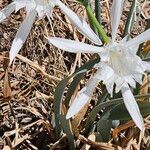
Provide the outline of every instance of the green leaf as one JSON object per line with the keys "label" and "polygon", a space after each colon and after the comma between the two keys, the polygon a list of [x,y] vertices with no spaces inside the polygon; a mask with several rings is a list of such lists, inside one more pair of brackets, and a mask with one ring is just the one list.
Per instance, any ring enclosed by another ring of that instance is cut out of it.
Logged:
{"label": "green leaf", "polygon": [[132,3],[130,10],[128,14],[128,15],[125,27],[124,34],[124,38],[127,34],[129,37],[133,26],[133,24],[135,20],[136,12],[137,4],[137,0],[133,0]]}
{"label": "green leaf", "polygon": [[[69,103],[70,100],[78,85],[81,80],[84,76],[85,72],[81,73],[75,76],[73,80],[68,89],[65,100],[65,106],[68,107]],[[98,58],[96,58],[92,60],[91,60],[84,65],[77,69],[75,72],[76,73],[80,71],[85,69],[88,70],[92,68],[93,68],[94,65],[100,61],[100,60],[99,56]]]}
{"label": "green leaf", "polygon": [[99,132],[101,134],[102,138],[102,140],[98,142],[108,142],[110,139],[110,134],[112,126],[112,121],[108,120],[104,120],[100,119],[97,123],[96,126],[97,124],[97,132]]}
{"label": "green leaf", "polygon": [[68,77],[66,77],[61,81],[60,82],[57,86],[54,94],[54,110],[55,120],[56,128],[55,126],[56,132],[56,137],[59,139],[61,131],[60,118],[62,106],[62,97],[63,99],[65,89],[69,81],[72,77],[76,77],[76,76],[79,78],[75,78],[71,85],[70,84],[70,89],[69,87],[66,99],[66,106],[68,106],[69,101],[72,95],[73,94],[78,83],[80,81],[87,70],[92,68],[95,64],[99,62],[99,57],[93,60],[91,60],[81,67],[76,70],[74,74]]}
{"label": "green leaf", "polygon": [[83,3],[81,4],[85,6],[88,5],[88,0],[76,0],[79,1],[81,3]]}
{"label": "green leaf", "polygon": [[89,132],[90,132],[93,126],[93,124],[96,118],[97,114],[98,113],[104,108],[106,108],[110,106],[112,106],[116,104],[124,102],[121,100],[123,99],[118,99],[116,100],[111,100],[110,102],[110,100],[106,102],[101,103],[95,106],[91,112],[90,113],[86,121],[85,129],[84,134],[86,136],[88,136]]}
{"label": "green leaf", "polygon": [[94,132],[96,138],[95,142],[96,140],[96,142],[103,141],[103,139],[101,133],[98,132]]}
{"label": "green leaf", "polygon": [[56,137],[59,138],[60,136],[61,128],[60,123],[59,119],[60,120],[61,111],[62,107],[62,100],[64,93],[66,87],[70,79],[75,76],[81,73],[86,72],[86,70],[81,70],[77,72],[76,73],[70,76],[65,78],[61,81],[60,82],[56,88],[54,95],[54,110],[55,120],[56,128],[55,126],[56,132]]}
{"label": "green leaf", "polygon": [[95,11],[96,19],[99,21],[97,22],[101,22],[101,15],[100,2],[99,0],[95,0]]}
{"label": "green leaf", "polygon": [[109,93],[108,94],[106,87],[103,92],[98,98],[98,100],[96,104],[97,105],[104,102],[108,100],[110,96]]}
{"label": "green leaf", "polygon": [[55,126],[56,134],[57,139],[59,139],[61,130],[60,121],[61,110],[62,104],[62,100],[65,88],[66,87],[68,82],[70,78],[70,77],[63,79],[58,85],[56,88],[54,95],[54,108],[55,122],[56,128]]}
{"label": "green leaf", "polygon": [[[106,109],[107,108],[111,106],[112,107],[113,107],[112,109],[117,105],[121,103],[123,103],[123,99],[121,98],[116,98],[118,99],[113,99],[99,104],[95,106],[88,116],[87,120],[86,121],[85,129],[84,134],[86,136],[88,136],[89,132],[92,130],[94,121],[95,121],[97,114],[98,113],[104,108]],[[136,99],[145,98],[149,98],[150,96],[150,94],[145,94],[141,95],[136,95],[135,97]],[[110,109],[108,113],[105,114],[107,115],[103,115],[103,119],[107,120],[108,119],[110,115],[109,115],[110,113]],[[122,114],[121,110],[117,113]],[[112,117],[112,120],[120,120],[116,118],[117,119],[113,119]],[[149,102],[148,104],[150,104]]]}
{"label": "green leaf", "polygon": [[61,115],[60,114],[60,119],[61,125],[63,129],[66,134],[68,141],[70,149],[71,150],[75,150],[75,143],[73,134],[70,128],[69,121],[70,120],[66,120],[65,116]]}
{"label": "green leaf", "polygon": [[150,28],[150,19],[147,20],[146,30]]}
{"label": "green leaf", "polygon": [[[109,119],[114,120],[130,120],[131,118],[124,104],[124,103],[120,104],[116,105],[118,106],[113,107],[113,109],[111,109],[108,119],[111,120]],[[142,101],[138,101],[139,108],[143,117],[144,117],[150,114],[150,102]]]}

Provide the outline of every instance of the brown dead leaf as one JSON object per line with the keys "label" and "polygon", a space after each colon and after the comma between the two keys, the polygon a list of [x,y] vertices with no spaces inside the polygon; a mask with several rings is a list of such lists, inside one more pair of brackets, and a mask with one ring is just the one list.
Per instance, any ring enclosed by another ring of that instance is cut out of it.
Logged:
{"label": "brown dead leaf", "polygon": [[6,53],[2,54],[4,55],[3,62],[3,67],[5,75],[4,76],[4,80],[3,95],[4,99],[5,99],[9,100],[11,96],[11,88],[8,74],[8,71],[9,59],[7,58],[8,54]]}
{"label": "brown dead leaf", "polygon": [[47,100],[49,100],[53,101],[54,99],[54,97],[47,95],[38,91],[35,92],[37,93],[35,93],[37,98]]}
{"label": "brown dead leaf", "polygon": [[130,121],[126,123],[121,125],[114,129],[112,134],[113,138],[117,138],[119,133],[123,130],[124,130],[135,125],[136,124],[132,121]]}
{"label": "brown dead leaf", "polygon": [[[90,134],[92,135],[89,135],[88,139],[95,142],[96,138],[94,134]],[[85,146],[85,150],[89,150],[91,146],[87,144]]]}
{"label": "brown dead leaf", "polygon": [[71,121],[73,133],[78,137],[79,133],[79,132],[78,128],[86,113],[89,105],[89,101],[80,111],[72,121]]}
{"label": "brown dead leaf", "polygon": [[100,142],[96,142],[84,137],[85,136],[79,135],[79,140],[83,143],[90,145],[91,147],[96,149],[97,150],[122,150],[122,148],[118,146],[108,143]]}
{"label": "brown dead leaf", "polygon": [[12,149],[8,146],[4,146],[3,150],[10,150]]}
{"label": "brown dead leaf", "polygon": [[144,77],[142,85],[141,84],[140,94],[145,94],[149,93],[150,85],[150,75],[145,75],[145,77]]}
{"label": "brown dead leaf", "polygon": [[150,50],[150,41],[148,41],[144,44],[143,48],[142,53],[147,54]]}
{"label": "brown dead leaf", "polygon": [[18,58],[22,61],[28,64],[34,69],[42,74],[48,79],[51,81],[51,80],[60,81],[61,81],[61,79],[54,76],[52,76],[46,73],[39,65],[24,57],[18,54],[17,57]]}
{"label": "brown dead leaf", "polygon": [[9,99],[11,96],[11,90],[10,83],[8,75],[8,69],[6,69],[4,78],[4,82],[3,95],[4,99]]}

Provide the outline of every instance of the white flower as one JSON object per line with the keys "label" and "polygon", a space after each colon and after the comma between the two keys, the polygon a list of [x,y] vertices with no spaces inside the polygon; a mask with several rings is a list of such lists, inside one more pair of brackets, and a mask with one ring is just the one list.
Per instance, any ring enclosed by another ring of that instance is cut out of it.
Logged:
{"label": "white flower", "polygon": [[59,0],[14,0],[13,2],[0,11],[0,22],[4,21],[11,13],[15,11],[16,12],[20,9],[24,7],[27,13],[27,16],[21,25],[14,39],[11,47],[9,56],[10,58],[10,64],[12,63],[13,59],[14,59],[21,48],[27,37],[31,29],[33,23],[37,15],[40,18],[38,19],[44,18],[42,17],[47,16],[50,21],[51,14],[52,16],[53,8],[58,5],[61,10],[70,20],[77,28],[80,32],[86,36],[92,41],[95,43],[100,44],[100,40],[99,39],[85,21],[80,19],[72,10],[67,7]]}
{"label": "white flower", "polygon": [[144,42],[150,39],[150,28],[143,33],[134,38],[127,41],[125,38],[120,41],[116,41],[117,28],[118,28],[121,15],[123,7],[124,0],[113,0],[111,15],[112,39],[110,43],[102,47],[90,45],[74,41],[58,38],[48,38],[49,42],[57,47],[67,51],[76,53],[77,52],[94,53],[98,53],[101,59],[101,61],[94,66],[97,68],[97,71],[93,77],[89,81],[86,86],[80,91],[75,99],[71,105],[68,111],[66,118],[70,118],[79,112],[83,107],[87,103],[91,97],[94,90],[97,84],[101,81],[105,84],[108,91],[112,97],[113,93],[114,86],[115,84],[115,93],[121,91],[125,105],[132,118],[138,127],[144,132],[144,126],[143,119],[135,99],[129,87],[136,88],[136,82],[141,83],[142,81],[142,77],[145,71],[149,71],[150,63],[142,61],[140,57],[136,55],[139,45]]}

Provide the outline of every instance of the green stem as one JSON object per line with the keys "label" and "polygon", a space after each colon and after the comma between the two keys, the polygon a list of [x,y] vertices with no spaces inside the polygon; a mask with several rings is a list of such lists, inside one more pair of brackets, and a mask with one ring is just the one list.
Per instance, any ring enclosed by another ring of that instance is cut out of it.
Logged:
{"label": "green stem", "polygon": [[97,29],[97,30],[101,37],[103,42],[107,44],[111,41],[110,40],[103,28],[102,26],[98,21],[93,13],[93,12],[90,6],[88,5],[84,5],[86,9],[88,15],[94,24]]}
{"label": "green stem", "polygon": [[99,0],[95,0],[95,15],[99,23],[100,21],[101,23],[101,14],[100,1]]}
{"label": "green stem", "polygon": [[133,0],[132,3],[131,8],[128,15],[125,27],[124,34],[123,36],[125,37],[126,35],[130,36],[131,29],[132,29],[134,21],[135,21],[134,14],[135,16],[136,11],[137,3],[136,5],[137,1],[135,0]]}

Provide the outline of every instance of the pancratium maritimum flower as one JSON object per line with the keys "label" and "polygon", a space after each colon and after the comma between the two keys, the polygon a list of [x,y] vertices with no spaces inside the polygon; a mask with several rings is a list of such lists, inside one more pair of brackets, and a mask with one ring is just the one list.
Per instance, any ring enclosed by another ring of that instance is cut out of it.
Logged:
{"label": "pancratium maritimum flower", "polygon": [[[59,0],[14,0],[13,2],[0,11],[0,22],[1,22],[9,16],[13,11],[17,12],[20,9],[24,7],[27,13],[27,16],[21,25],[13,41],[10,51],[10,65],[21,48],[27,37],[31,29],[33,23],[37,15],[40,19],[43,18],[44,16],[48,16],[49,21],[52,14],[53,8],[58,5],[61,10],[70,20],[77,28],[80,32],[86,36],[91,40],[94,42],[99,43],[100,43],[100,40],[99,39],[87,24],[85,21],[80,19],[72,10],[67,7]],[[87,31],[85,33],[85,27]]]}
{"label": "pancratium maritimum flower", "polygon": [[141,83],[142,81],[142,77],[145,71],[149,71],[150,63],[148,62],[142,61],[140,57],[136,55],[139,45],[144,42],[150,39],[150,28],[141,34],[134,38],[127,41],[126,37],[120,41],[116,41],[117,28],[118,28],[121,15],[123,7],[124,0],[113,0],[113,3],[111,13],[111,18],[112,38],[110,42],[106,45],[102,47],[90,45],[75,41],[58,38],[48,38],[49,42],[61,49],[71,52],[98,53],[101,59],[99,63],[95,65],[97,71],[93,77],[89,81],[85,87],[79,92],[71,105],[66,116],[67,119],[70,118],[79,112],[83,107],[90,99],[95,88],[101,80],[105,84],[108,91],[111,95],[113,94],[114,84],[115,86],[115,93],[121,91],[125,105],[132,118],[138,127],[142,130],[144,130],[144,126],[143,119],[140,112],[139,108],[133,95],[129,87],[136,88],[136,82]]}

